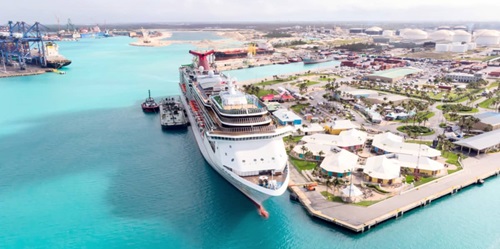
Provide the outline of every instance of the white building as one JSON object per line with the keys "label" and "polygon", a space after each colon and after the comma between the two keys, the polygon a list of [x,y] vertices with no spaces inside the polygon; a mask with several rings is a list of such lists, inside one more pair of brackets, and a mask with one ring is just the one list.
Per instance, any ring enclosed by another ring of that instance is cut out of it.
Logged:
{"label": "white building", "polygon": [[472,74],[462,73],[449,73],[444,76],[448,79],[460,82],[470,83],[472,82],[476,82],[483,78],[481,73]]}
{"label": "white building", "polygon": [[365,175],[364,180],[367,181],[382,184],[388,184],[390,185],[399,181],[400,181],[400,165],[398,160],[396,156],[392,154],[382,155],[368,158],[364,167],[363,168],[363,172]]}
{"label": "white building", "polygon": [[411,143],[405,143],[403,137],[394,134],[389,132],[385,132],[387,133],[378,134],[374,136],[372,144],[372,149],[371,151],[377,154],[387,154],[392,153],[412,155],[418,155],[427,157],[432,158],[436,158],[441,155],[440,151],[429,147],[428,145]]}
{"label": "white building", "polygon": [[343,177],[351,174],[351,173],[357,166],[358,156],[346,150],[338,148],[332,148],[331,153],[329,153],[325,157],[320,165],[321,169],[330,176],[339,177]]}
{"label": "white building", "polygon": [[367,133],[356,129],[352,129],[350,130],[342,131],[339,135],[321,134],[314,134],[309,136],[305,136],[300,140],[310,144],[314,143],[317,144],[328,145],[332,147],[339,147],[351,151],[355,151],[361,149],[365,143],[367,138]]}

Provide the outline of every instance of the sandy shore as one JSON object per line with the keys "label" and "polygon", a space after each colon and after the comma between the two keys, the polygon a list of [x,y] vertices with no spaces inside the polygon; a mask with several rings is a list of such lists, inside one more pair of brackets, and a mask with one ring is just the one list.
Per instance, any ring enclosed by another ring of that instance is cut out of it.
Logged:
{"label": "sandy shore", "polygon": [[144,39],[143,38],[139,38],[135,41],[130,43],[130,45],[135,46],[154,47],[158,47],[167,46],[173,43],[175,41],[171,41],[163,40],[172,36],[172,33],[167,31],[160,31],[162,35],[157,37],[151,37],[149,38],[150,42],[148,43],[144,43]]}
{"label": "sandy shore", "polygon": [[[144,43],[144,38],[139,38],[135,41],[130,43],[130,45],[135,46],[153,47],[157,47],[168,46],[172,44],[192,44],[199,49],[217,49],[226,48],[233,43],[238,42],[243,42],[251,40],[255,36],[255,31],[250,30],[236,31],[231,30],[229,31],[213,31],[219,36],[226,38],[221,40],[204,40],[198,41],[162,40],[172,36],[172,30],[159,30],[163,34],[158,37],[153,37],[149,39],[151,43]],[[186,32],[211,32],[211,30],[202,30],[198,31],[186,30]]]}

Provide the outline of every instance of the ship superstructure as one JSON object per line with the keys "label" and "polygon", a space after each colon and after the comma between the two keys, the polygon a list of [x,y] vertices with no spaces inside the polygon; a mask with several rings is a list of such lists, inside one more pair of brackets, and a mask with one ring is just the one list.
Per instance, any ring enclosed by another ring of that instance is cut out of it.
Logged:
{"label": "ship superstructure", "polygon": [[263,215],[267,214],[262,207],[262,202],[271,196],[278,196],[284,193],[287,187],[289,179],[288,158],[282,138],[290,132],[290,127],[281,126],[276,122],[262,102],[255,96],[239,91],[235,80],[219,72],[211,70],[206,57],[214,51],[206,53],[189,52],[199,57],[198,63],[180,67],[180,85],[183,95],[182,100],[186,108],[197,143],[205,159],[214,169],[255,203]]}

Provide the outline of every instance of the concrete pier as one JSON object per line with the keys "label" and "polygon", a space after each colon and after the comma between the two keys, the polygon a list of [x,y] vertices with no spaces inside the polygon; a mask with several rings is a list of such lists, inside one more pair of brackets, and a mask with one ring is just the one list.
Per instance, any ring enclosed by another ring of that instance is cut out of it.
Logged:
{"label": "concrete pier", "polygon": [[[315,191],[305,192],[301,187],[293,186],[288,189],[298,196],[299,200],[310,215],[355,232],[363,232],[380,223],[392,218],[397,218],[403,216],[405,212],[431,204],[433,200],[449,195],[455,194],[463,188],[473,184],[480,184],[480,181],[493,176],[497,176],[500,172],[500,153],[481,155],[480,158],[468,158],[463,161],[463,170],[420,186],[367,207],[328,201],[324,198],[318,190]],[[305,180],[301,174],[294,168],[291,169],[291,181],[296,182],[304,182]]]}

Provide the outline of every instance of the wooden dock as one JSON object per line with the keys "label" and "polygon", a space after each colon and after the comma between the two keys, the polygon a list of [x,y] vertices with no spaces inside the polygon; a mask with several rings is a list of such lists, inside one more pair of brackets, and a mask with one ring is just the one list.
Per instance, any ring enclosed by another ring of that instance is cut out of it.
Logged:
{"label": "wooden dock", "polygon": [[[500,174],[500,166],[498,162],[500,159],[500,153],[484,155],[480,158],[468,158],[463,161],[464,169],[453,174],[440,178],[367,207],[328,201],[317,191],[312,191],[304,192],[301,187],[295,186],[291,183],[290,191],[296,194],[300,202],[310,215],[323,220],[355,232],[364,232],[370,230],[370,228],[387,220],[394,218],[402,217],[404,213],[416,208],[425,206],[431,204],[433,200],[439,199],[444,196],[455,194],[465,187],[475,184],[479,184],[486,179]],[[291,182],[304,182],[302,175],[294,168],[291,169]]]}

